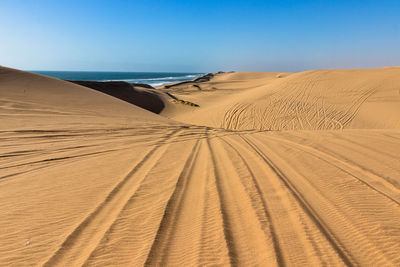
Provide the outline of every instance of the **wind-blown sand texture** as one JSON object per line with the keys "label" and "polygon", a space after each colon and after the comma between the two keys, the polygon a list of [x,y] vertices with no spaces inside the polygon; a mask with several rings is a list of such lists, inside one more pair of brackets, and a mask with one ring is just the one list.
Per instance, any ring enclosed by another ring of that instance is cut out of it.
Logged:
{"label": "wind-blown sand texture", "polygon": [[[218,74],[209,81],[159,88],[159,97],[166,105],[159,115],[95,90],[60,80],[0,67],[0,266],[7,266],[140,266],[144,265],[195,266],[200,265],[285,266],[400,266],[400,67],[369,70],[333,70],[296,73],[232,73]],[[186,106],[170,101],[170,95],[195,103],[201,107]]]}

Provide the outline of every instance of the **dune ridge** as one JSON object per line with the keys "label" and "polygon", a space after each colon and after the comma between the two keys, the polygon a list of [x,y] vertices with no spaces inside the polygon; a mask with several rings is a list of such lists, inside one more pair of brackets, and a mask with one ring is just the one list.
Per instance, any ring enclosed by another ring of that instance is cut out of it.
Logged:
{"label": "dune ridge", "polygon": [[[2,67],[0,71],[0,148],[0,266],[42,265],[47,266],[161,266],[235,265],[256,266],[398,266],[400,262],[400,115],[399,68],[360,70],[329,70],[298,73],[219,73],[207,81],[164,86],[157,89],[164,103],[162,111],[156,114],[116,98],[76,84]],[[180,105],[170,101],[171,96],[196,103],[201,107]],[[139,101],[152,101],[144,97]]]}
{"label": "dune ridge", "polygon": [[[234,90],[236,94],[222,94],[223,100],[213,103],[212,97],[220,97],[218,89],[213,95],[211,90],[208,95],[200,96],[206,103],[210,103],[207,109],[196,110],[190,117],[185,114],[177,114],[178,119],[183,120],[187,117],[191,120],[197,120],[209,126],[235,130],[309,130],[377,128],[400,128],[399,116],[400,108],[399,102],[400,96],[398,85],[400,81],[400,67],[390,68],[350,70],[326,70],[310,71],[291,74],[269,73],[244,74],[240,73],[226,74],[220,78],[215,79],[206,85],[199,85],[207,89],[223,82],[224,90]],[[190,92],[190,87],[177,87],[171,92],[181,93],[185,91]],[[213,116],[212,120],[208,119],[209,115]],[[255,75],[262,77],[257,79]]]}
{"label": "dune ridge", "polygon": [[155,90],[148,90],[151,89],[155,89],[150,86],[139,84],[133,84],[121,81],[117,82],[113,81],[107,82],[83,81],[70,81],[70,82],[90,88],[94,89],[103,93],[110,95],[127,102],[135,105],[152,112],[159,114],[165,107],[163,99],[163,95]]}

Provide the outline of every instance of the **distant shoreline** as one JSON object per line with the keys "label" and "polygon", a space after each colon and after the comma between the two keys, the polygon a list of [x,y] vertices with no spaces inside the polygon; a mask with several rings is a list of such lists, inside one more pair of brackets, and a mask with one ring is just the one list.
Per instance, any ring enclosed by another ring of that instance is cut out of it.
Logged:
{"label": "distant shoreline", "polygon": [[187,72],[183,73],[173,72],[115,72],[93,71],[30,71],[30,72],[64,80],[96,81],[98,82],[113,81],[124,81],[130,83],[138,83],[147,84],[156,87],[161,86],[167,84],[188,81],[198,78],[204,75],[206,73],[195,73]]}

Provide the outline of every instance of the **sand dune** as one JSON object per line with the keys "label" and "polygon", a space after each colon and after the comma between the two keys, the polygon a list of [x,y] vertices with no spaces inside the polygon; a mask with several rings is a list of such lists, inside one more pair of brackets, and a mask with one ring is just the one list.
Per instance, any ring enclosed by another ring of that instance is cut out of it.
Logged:
{"label": "sand dune", "polygon": [[[253,129],[268,130],[314,130],[376,128],[400,128],[400,93],[398,85],[400,81],[400,68],[385,68],[369,70],[329,70],[311,71],[293,74],[265,73],[254,74],[240,73],[227,74],[205,85],[200,86],[209,92],[199,97],[200,104],[206,103],[207,108],[194,111],[190,116],[180,113],[175,116],[179,120],[188,122],[197,121],[204,125],[236,130],[249,130]],[[189,88],[176,87],[172,92],[179,94],[194,91]],[[226,91],[216,90],[209,90],[214,87]],[[226,94],[231,90],[236,94]],[[214,103],[213,98],[219,99]]]}
{"label": "sand dune", "polygon": [[73,83],[88,87],[112,96],[150,111],[159,114],[163,110],[165,106],[163,98],[167,98],[169,99],[168,95],[164,95],[156,90],[149,90],[149,88],[137,86],[133,86],[133,84],[121,81],[117,82],[113,81],[107,82],[83,81],[70,81]]}
{"label": "sand dune", "polygon": [[158,90],[200,105],[196,107],[178,104],[162,97],[165,107],[158,115],[108,95],[71,83],[6,68],[0,68],[0,148],[0,266],[44,265],[49,266],[164,266],[229,265],[256,266],[322,266],[329,265],[400,266],[400,98],[399,85],[400,67],[370,70],[338,70],[297,73],[231,73],[219,74],[207,82],[182,84]]}

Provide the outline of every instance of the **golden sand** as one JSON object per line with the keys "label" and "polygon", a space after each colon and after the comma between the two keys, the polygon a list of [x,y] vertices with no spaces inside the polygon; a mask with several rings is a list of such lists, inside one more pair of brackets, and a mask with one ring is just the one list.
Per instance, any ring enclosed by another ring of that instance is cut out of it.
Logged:
{"label": "golden sand", "polygon": [[[297,73],[220,73],[207,82],[159,88],[159,96],[165,103],[165,109],[158,115],[113,97],[82,86],[38,75],[0,67],[0,266],[132,266],[153,265],[164,266],[229,265],[254,266],[324,266],[329,265],[400,266],[400,67],[365,70],[326,70]],[[170,99],[167,93],[200,106],[183,105]]]}

